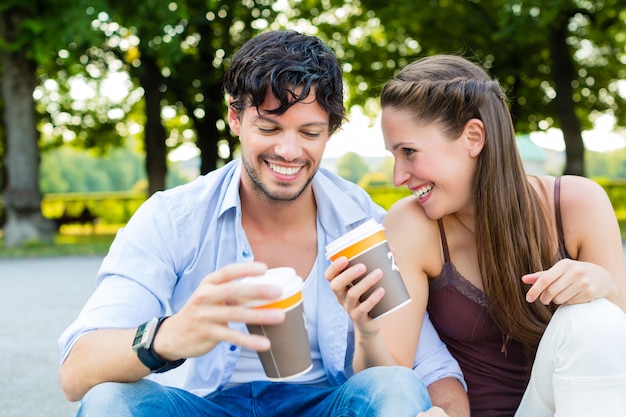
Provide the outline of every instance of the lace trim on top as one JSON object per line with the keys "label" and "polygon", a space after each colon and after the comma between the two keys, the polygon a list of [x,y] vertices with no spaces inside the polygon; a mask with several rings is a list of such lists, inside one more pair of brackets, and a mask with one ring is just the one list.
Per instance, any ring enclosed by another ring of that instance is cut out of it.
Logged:
{"label": "lace trim on top", "polygon": [[436,291],[448,285],[454,286],[457,290],[471,301],[485,308],[486,305],[483,291],[477,287],[459,273],[451,262],[447,240],[442,220],[438,218],[438,228],[439,226],[444,263],[442,270],[439,275],[430,282],[430,291]]}
{"label": "lace trim on top", "polygon": [[[469,299],[479,305],[486,307],[484,293],[478,288],[460,274],[450,260],[450,256],[442,220],[438,218],[438,224],[440,231],[441,242],[444,260],[444,265],[440,274],[431,281],[430,286],[431,290],[435,291],[442,288],[448,284],[453,286]],[[561,177],[556,177],[554,188],[555,212],[557,230],[559,239],[558,254],[558,259],[571,258],[565,247],[560,206],[560,185]]]}
{"label": "lace trim on top", "polygon": [[444,287],[449,285],[455,288],[468,299],[478,305],[486,308],[484,293],[477,287],[459,273],[451,262],[448,259],[445,263],[439,276],[430,282],[430,290],[434,292]]}

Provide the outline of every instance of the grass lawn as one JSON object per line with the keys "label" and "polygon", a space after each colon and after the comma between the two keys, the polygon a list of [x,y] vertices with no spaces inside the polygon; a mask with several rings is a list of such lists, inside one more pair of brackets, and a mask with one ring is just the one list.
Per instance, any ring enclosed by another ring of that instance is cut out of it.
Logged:
{"label": "grass lawn", "polygon": [[97,255],[105,255],[108,251],[110,245],[120,225],[99,225],[95,226],[65,225],[61,229],[52,242],[42,242],[27,244],[19,248],[4,248],[3,239],[0,234],[0,258],[29,258],[49,256]]}
{"label": "grass lawn", "polygon": [[[5,248],[3,244],[3,239],[0,231],[0,259],[5,258],[30,258],[48,256],[96,255],[105,255],[117,231],[122,226],[118,225],[98,225],[93,228],[91,226],[69,225],[64,225],[56,236],[53,242],[45,243],[34,243],[18,248]],[[622,240],[626,243],[626,221],[621,221],[620,226]]]}

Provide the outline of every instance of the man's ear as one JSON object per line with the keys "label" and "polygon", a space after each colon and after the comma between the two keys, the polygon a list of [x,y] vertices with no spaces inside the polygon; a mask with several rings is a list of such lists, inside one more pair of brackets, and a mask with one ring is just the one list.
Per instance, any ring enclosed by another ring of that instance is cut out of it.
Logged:
{"label": "man's ear", "polygon": [[485,131],[483,122],[479,119],[473,118],[466,123],[463,135],[464,135],[467,147],[471,157],[477,157],[483,149],[485,142]]}
{"label": "man's ear", "polygon": [[230,96],[228,99],[228,110],[227,117],[229,126],[231,130],[236,136],[240,136],[240,128],[241,128],[239,116],[240,116],[240,112],[233,108],[232,104],[232,99]]}

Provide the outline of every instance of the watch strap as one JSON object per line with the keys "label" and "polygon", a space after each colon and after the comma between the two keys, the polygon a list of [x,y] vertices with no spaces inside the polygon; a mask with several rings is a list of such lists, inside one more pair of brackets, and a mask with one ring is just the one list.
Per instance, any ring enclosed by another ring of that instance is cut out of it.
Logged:
{"label": "watch strap", "polygon": [[155,329],[147,348],[140,348],[136,350],[137,355],[140,361],[154,373],[162,373],[170,370],[182,365],[185,361],[185,359],[181,359],[174,361],[168,361],[160,357],[154,350],[153,343],[158,330],[161,325],[169,316],[159,318],[155,326]]}

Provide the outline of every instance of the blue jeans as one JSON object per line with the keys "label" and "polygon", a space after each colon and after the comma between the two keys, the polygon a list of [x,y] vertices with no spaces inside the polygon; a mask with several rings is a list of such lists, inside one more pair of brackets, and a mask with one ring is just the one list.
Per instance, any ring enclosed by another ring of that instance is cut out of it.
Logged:
{"label": "blue jeans", "polygon": [[77,417],[125,417],[129,416],[216,417],[237,417],[248,416],[259,417],[286,416],[303,417],[391,417],[415,417],[418,412],[430,409],[431,403],[425,384],[411,369],[400,367],[374,367],[363,371],[353,376],[341,386],[329,388],[319,388],[291,383],[253,382],[215,392],[203,398],[186,391],[161,385],[149,380],[142,380],[132,383],[103,383],[92,388],[83,399]]}

